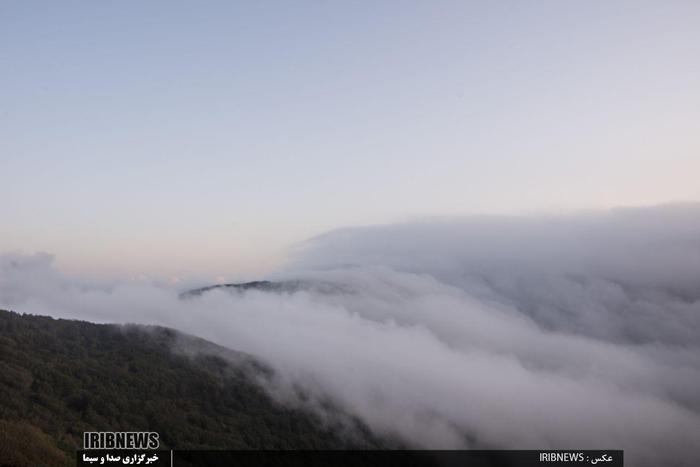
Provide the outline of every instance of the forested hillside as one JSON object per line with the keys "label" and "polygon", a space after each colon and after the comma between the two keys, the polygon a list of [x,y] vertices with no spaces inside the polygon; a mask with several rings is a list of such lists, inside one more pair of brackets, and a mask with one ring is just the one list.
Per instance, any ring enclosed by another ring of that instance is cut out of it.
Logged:
{"label": "forested hillside", "polygon": [[[354,421],[353,430],[341,429],[339,424],[331,425],[304,411],[285,407],[273,401],[253,380],[254,376],[265,375],[268,370],[247,356],[228,351],[236,363],[230,365],[228,358],[192,350],[217,349],[213,344],[165,328],[106,325],[14,313],[0,310],[0,464],[33,465],[72,465],[74,450],[81,447],[83,431],[159,431],[162,448],[265,448],[272,449],[382,447],[381,443]],[[189,355],[176,349],[189,349]]]}

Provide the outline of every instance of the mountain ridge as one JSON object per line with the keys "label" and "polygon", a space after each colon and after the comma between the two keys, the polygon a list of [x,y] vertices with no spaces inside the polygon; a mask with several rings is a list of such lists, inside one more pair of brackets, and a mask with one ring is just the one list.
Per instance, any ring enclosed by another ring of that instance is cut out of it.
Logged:
{"label": "mountain ridge", "polygon": [[[326,449],[381,448],[387,445],[354,418],[341,416],[336,420],[299,408],[287,407],[272,399],[259,384],[260,379],[270,378],[271,370],[252,357],[170,329],[154,326],[100,324],[17,313],[0,310],[0,438],[5,446],[20,446],[29,437],[44,447],[45,459],[54,459],[48,465],[73,465],[73,451],[80,448],[84,431],[159,431],[162,448],[186,449]],[[37,465],[28,453],[19,452],[0,448],[0,465]]]}

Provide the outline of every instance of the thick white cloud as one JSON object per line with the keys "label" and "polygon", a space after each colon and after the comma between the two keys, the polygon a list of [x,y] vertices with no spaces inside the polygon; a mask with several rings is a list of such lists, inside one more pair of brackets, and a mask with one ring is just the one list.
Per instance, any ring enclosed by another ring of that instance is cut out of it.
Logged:
{"label": "thick white cloud", "polygon": [[119,284],[102,288],[84,285],[51,269],[51,257],[7,255],[0,260],[0,305],[20,311],[105,322],[135,322],[171,326],[254,355],[268,362],[279,374],[275,393],[295,385],[321,397],[328,396],[379,432],[394,434],[419,447],[584,448],[624,448],[630,465],[693,465],[700,441],[700,206],[687,205],[543,218],[477,218],[442,220],[340,230],[311,240],[277,279],[302,281],[290,291],[213,291],[183,301],[170,288],[136,284]]}

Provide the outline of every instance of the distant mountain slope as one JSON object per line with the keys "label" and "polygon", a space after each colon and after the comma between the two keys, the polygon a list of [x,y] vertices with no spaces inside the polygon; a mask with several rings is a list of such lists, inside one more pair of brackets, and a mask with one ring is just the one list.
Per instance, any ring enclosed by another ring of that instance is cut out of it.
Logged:
{"label": "distant mountain slope", "polygon": [[[52,465],[72,465],[73,451],[81,446],[83,431],[155,431],[160,433],[162,448],[208,448],[299,449],[381,447],[381,443],[356,423],[351,436],[346,429],[322,423],[316,416],[303,411],[284,407],[274,402],[252,379],[269,371],[249,357],[215,346],[211,343],[164,328],[106,325],[13,313],[0,310],[0,445],[0,464],[35,465],[29,452],[23,453],[9,447],[26,445],[32,439]],[[190,351],[192,357],[172,351],[173,347]],[[228,354],[226,359],[210,353]],[[209,355],[196,352],[207,348]],[[229,358],[237,362],[231,366]]]}
{"label": "distant mountain slope", "polygon": [[292,293],[300,291],[312,291],[318,293],[328,293],[351,292],[347,287],[336,283],[324,281],[298,280],[291,280],[271,281],[264,280],[260,281],[255,281],[239,283],[233,283],[219,284],[193,289],[180,294],[180,298],[192,298],[214,290],[222,290],[230,292],[243,292],[252,290],[264,292],[285,293]]}
{"label": "distant mountain slope", "polygon": [[234,291],[259,290],[269,292],[293,292],[301,289],[309,285],[301,281],[264,281],[255,281],[240,283],[236,283],[218,284],[199,288],[188,291],[180,295],[183,297],[194,296],[198,296],[206,292],[219,289],[221,290]]}

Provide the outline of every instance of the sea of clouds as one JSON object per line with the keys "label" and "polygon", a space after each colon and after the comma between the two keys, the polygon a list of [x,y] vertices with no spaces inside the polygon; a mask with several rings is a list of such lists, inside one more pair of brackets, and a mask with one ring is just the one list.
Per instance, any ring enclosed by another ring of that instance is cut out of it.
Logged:
{"label": "sea of clouds", "polygon": [[699,203],[549,216],[440,218],[378,226],[341,229],[314,238],[295,249],[292,261],[269,279],[301,284],[285,291],[214,289],[196,297],[180,298],[179,291],[166,286],[134,283],[95,286],[60,273],[52,265],[51,255],[0,255],[0,307],[22,312],[102,322],[155,324],[169,326],[255,356],[268,363],[278,374],[272,390],[279,398],[291,386],[331,400],[379,433],[398,437],[412,446],[425,448],[624,449],[627,465],[695,465],[700,454],[700,207]]}

